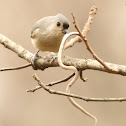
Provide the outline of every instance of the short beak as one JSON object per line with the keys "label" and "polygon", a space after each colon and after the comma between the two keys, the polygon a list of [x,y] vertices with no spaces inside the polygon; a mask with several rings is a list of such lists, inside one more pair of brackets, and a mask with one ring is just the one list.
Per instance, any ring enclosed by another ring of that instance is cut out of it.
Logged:
{"label": "short beak", "polygon": [[64,29],[61,31],[65,34],[68,33],[68,29]]}

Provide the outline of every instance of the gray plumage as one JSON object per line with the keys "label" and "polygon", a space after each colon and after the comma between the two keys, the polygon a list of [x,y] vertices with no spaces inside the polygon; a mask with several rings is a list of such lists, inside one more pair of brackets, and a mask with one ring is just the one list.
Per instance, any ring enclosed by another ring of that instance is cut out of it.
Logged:
{"label": "gray plumage", "polygon": [[64,35],[67,31],[69,26],[69,21],[64,15],[60,14],[59,14],[55,16],[51,16],[45,17],[37,21],[34,25],[31,32],[31,37],[33,45],[39,49],[39,50],[43,51],[58,52],[59,47],[62,39]]}

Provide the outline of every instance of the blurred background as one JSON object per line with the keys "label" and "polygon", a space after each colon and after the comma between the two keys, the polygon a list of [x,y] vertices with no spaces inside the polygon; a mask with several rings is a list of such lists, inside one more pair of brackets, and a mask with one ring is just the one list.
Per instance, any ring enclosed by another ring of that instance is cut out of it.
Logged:
{"label": "blurred background", "polygon": [[[58,0],[0,0],[0,33],[6,36],[10,39],[24,47],[26,49],[35,54],[36,50],[31,43],[30,36],[30,32],[33,25],[36,21],[43,17],[52,15],[56,15],[58,13],[62,13],[69,19],[71,23],[69,31],[76,31],[72,22],[71,11],[76,15],[76,18],[81,29],[82,29],[87,20],[90,9],[94,4],[98,9],[97,15],[95,17],[90,31],[88,35],[88,39],[91,46],[99,57],[108,62],[125,65],[126,61],[125,57],[126,51],[126,0],[110,0],[112,1],[104,0]],[[66,77],[72,73],[71,71],[67,71],[60,68],[49,68],[43,71],[35,71],[31,67],[16,71],[0,72],[0,126],[51,126],[49,125],[56,126],[94,126],[94,120],[85,115],[71,105],[71,104],[65,96],[52,95],[42,89],[37,91],[34,93],[26,93],[26,90],[33,88],[37,86],[37,82],[32,77],[34,73],[37,73],[43,83],[47,83],[61,79]],[[78,80],[70,92],[83,96],[90,97],[126,97],[126,78],[122,76],[110,74],[98,71],[91,70],[87,70],[83,72],[85,77],[89,79],[85,84],[80,80]],[[126,102],[113,102],[108,103],[100,102],[86,102],[79,100],[75,100],[80,104],[89,112],[96,116],[98,120],[98,126],[126,126]],[[26,61],[18,57],[16,54],[0,45],[0,68],[8,67],[12,67],[22,65],[27,63]],[[77,58],[93,58],[86,49],[84,43],[77,43],[75,46],[65,51],[65,55]],[[51,87],[51,88],[55,90],[64,91],[68,83],[68,82]],[[47,55],[44,53],[39,53],[42,55]]]}

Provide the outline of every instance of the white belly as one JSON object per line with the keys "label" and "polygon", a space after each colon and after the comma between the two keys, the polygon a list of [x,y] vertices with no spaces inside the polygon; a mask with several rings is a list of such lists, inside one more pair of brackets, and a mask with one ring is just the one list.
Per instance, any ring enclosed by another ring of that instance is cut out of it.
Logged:
{"label": "white belly", "polygon": [[49,38],[47,39],[42,39],[44,40],[40,39],[39,40],[34,38],[35,39],[31,39],[33,45],[41,51],[45,51],[56,52],[56,54],[59,50],[59,48],[62,38],[58,39],[51,40],[53,39],[50,40]]}

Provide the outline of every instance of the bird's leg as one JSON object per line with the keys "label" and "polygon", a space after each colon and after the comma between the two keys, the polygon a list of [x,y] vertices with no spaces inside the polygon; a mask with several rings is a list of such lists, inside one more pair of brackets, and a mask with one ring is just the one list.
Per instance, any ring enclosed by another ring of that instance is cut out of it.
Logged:
{"label": "bird's leg", "polygon": [[37,67],[35,65],[36,58],[38,57],[38,54],[40,50],[38,50],[33,56],[31,60],[31,63],[34,70],[37,70]]}

